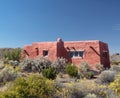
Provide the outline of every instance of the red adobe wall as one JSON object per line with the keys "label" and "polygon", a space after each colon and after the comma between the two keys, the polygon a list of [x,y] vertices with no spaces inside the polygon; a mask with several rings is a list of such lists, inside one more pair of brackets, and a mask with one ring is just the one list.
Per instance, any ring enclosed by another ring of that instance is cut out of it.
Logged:
{"label": "red adobe wall", "polygon": [[[28,46],[28,45],[24,47],[24,51],[25,50],[23,54],[24,57],[28,56],[29,57],[33,59],[37,56],[42,57],[43,57],[43,50],[48,50],[48,56],[45,58],[49,58],[51,61],[55,61],[58,57],[63,57],[67,59],[68,61],[69,62],[70,62],[78,66],[79,68],[80,63],[85,61],[86,62],[92,66],[90,67],[93,67],[94,68],[96,64],[102,64],[106,66],[104,67],[110,67],[109,52],[108,46],[107,44],[97,40],[95,41],[75,41],[63,42],[62,39],[59,38],[57,41],[58,42],[40,42],[34,43],[30,46]],[[70,58],[70,51],[76,51],[74,50],[80,51],[84,51],[83,58],[81,57],[76,57]],[[103,52],[106,52],[107,53],[107,57],[103,57]]]}
{"label": "red adobe wall", "polygon": [[[101,64],[100,57],[98,54],[100,54],[99,43],[99,41],[77,41],[79,42],[76,41],[74,42],[64,42],[64,52],[62,49],[62,54],[64,58],[65,58],[70,62],[71,62],[76,65],[79,66],[81,62],[85,62],[84,61],[89,63],[92,67],[93,66],[97,64]],[[80,51],[84,51],[84,53],[83,58],[79,57],[76,57],[70,58],[70,51],[74,51],[75,50]],[[92,51],[94,50],[89,47],[93,47],[94,48],[96,52]],[[70,49],[67,49],[68,48]]]}
{"label": "red adobe wall", "polygon": [[[36,42],[38,43],[34,43],[30,46],[26,46],[25,45],[24,50],[26,50],[29,55],[26,55],[25,51],[24,53],[24,57],[27,56],[33,59],[36,57],[43,57],[43,50],[48,50],[49,54],[48,52],[48,56],[45,57],[48,58],[52,61],[55,61],[57,58],[57,43],[55,42]],[[37,50],[36,50],[37,48],[39,53],[37,55]]]}

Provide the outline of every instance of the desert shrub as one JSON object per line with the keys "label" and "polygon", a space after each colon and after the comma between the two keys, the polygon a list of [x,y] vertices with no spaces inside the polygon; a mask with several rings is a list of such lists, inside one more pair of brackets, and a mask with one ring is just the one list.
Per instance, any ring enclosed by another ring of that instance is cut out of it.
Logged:
{"label": "desert shrub", "polygon": [[92,71],[87,71],[89,72],[84,72],[86,73],[82,74],[82,77],[84,77],[88,79],[90,79],[94,77],[94,72]]}
{"label": "desert shrub", "polygon": [[96,65],[96,69],[100,72],[101,72],[105,69],[104,66],[105,65],[97,64]]}
{"label": "desert shrub", "polygon": [[41,76],[35,75],[30,75],[30,76],[26,78],[20,77],[22,78],[17,78],[14,83],[12,87],[11,87],[6,91],[2,93],[1,92],[0,98],[48,98],[49,95],[49,98],[52,98],[54,96],[55,90],[55,83],[53,81],[47,80],[43,78],[39,77]]}
{"label": "desert shrub", "polygon": [[88,94],[83,98],[98,98],[97,95],[89,93],[90,94]]}
{"label": "desert shrub", "polygon": [[0,69],[2,69],[6,66],[5,65],[3,61],[0,61]]}
{"label": "desert shrub", "polygon": [[97,84],[92,81],[86,80],[80,80],[79,83],[73,83],[75,84],[71,83],[69,84],[66,89],[68,89],[67,95],[68,97],[66,98],[84,98],[87,94],[92,93],[93,95],[96,90],[96,88],[98,88]]}
{"label": "desert shrub", "polygon": [[3,84],[9,81],[13,81],[17,76],[17,72],[16,74],[12,68],[5,67],[2,71],[1,69],[0,76],[0,83]]}
{"label": "desert shrub", "polygon": [[69,90],[68,96],[67,94],[68,98],[83,98],[85,96],[79,89],[75,88],[71,89],[71,93]]}
{"label": "desert shrub", "polygon": [[[81,97],[77,97],[79,98],[83,98],[87,96],[89,94],[93,94],[97,95],[97,98],[113,98],[108,96],[116,96],[114,95],[113,95],[112,91],[110,91],[108,87],[106,86],[108,85],[100,85],[94,82],[95,81],[90,81],[86,79],[82,79],[82,81],[81,79],[77,85],[76,83],[74,87],[77,88],[78,92],[83,94],[85,96]],[[117,97],[112,97],[115,98]]]}
{"label": "desert shrub", "polygon": [[66,68],[66,73],[72,77],[77,77],[78,73],[78,70],[76,66],[71,64],[68,64]]}
{"label": "desert shrub", "polygon": [[65,73],[66,69],[65,71],[66,67],[66,59],[62,57],[60,58],[59,56],[56,61],[52,63],[52,66],[56,68],[57,73],[61,73],[59,72],[64,73]]}
{"label": "desert shrub", "polygon": [[82,62],[80,66],[80,71],[89,71],[91,69],[87,62]]}
{"label": "desert shrub", "polygon": [[113,62],[112,60],[111,65],[119,65],[120,62],[114,61]]}
{"label": "desert shrub", "polygon": [[[109,91],[109,90],[106,85],[97,85],[97,87],[90,93],[97,95],[97,98],[110,98],[112,97],[108,97],[108,93],[110,96]],[[114,98],[114,97],[113,96],[113,98]]]}
{"label": "desert shrub", "polygon": [[84,95],[83,94],[71,81],[69,84],[64,84],[60,82],[57,82],[56,85],[57,90],[55,98],[83,98]]}
{"label": "desert shrub", "polygon": [[4,58],[6,59],[16,61],[14,60],[19,61],[21,57],[21,49],[19,48],[15,48],[17,49],[14,49],[10,51],[6,51],[4,54]]}
{"label": "desert shrub", "polygon": [[52,67],[48,67],[50,68],[44,68],[42,71],[42,75],[47,78],[50,79],[54,80],[55,79],[57,74],[56,73],[56,69]]}
{"label": "desert shrub", "polygon": [[58,93],[56,94],[57,98],[119,98],[119,97],[115,95],[113,91],[109,89],[107,85],[101,85],[97,84],[93,81],[90,81],[86,79],[83,79],[78,82],[80,83],[75,83],[71,82],[66,84],[61,83],[57,84],[57,87],[56,87],[58,91],[57,91]]}
{"label": "desert shrub", "polygon": [[23,71],[32,72],[36,72],[37,70],[36,66],[35,65],[34,61],[29,58],[27,58],[23,60],[20,64],[21,70]]}
{"label": "desert shrub", "polygon": [[120,66],[116,65],[112,65],[110,69],[110,70],[118,72],[120,72]]}
{"label": "desert shrub", "polygon": [[106,70],[107,71],[103,71],[97,79],[96,82],[102,84],[109,84],[109,83],[114,81],[115,75],[118,74],[114,71]]}
{"label": "desert shrub", "polygon": [[19,62],[15,60],[16,61],[11,60],[10,59],[9,64],[15,67],[19,65]]}
{"label": "desert shrub", "polygon": [[51,63],[51,61],[47,59],[42,57],[43,58],[35,58],[34,61],[36,67],[38,72],[41,73],[44,68],[46,68],[50,67]]}
{"label": "desert shrub", "polygon": [[82,80],[77,84],[74,86],[79,89],[84,96],[85,96],[89,93],[95,92],[93,91],[97,88],[97,84],[91,81],[91,82],[88,80]]}
{"label": "desert shrub", "polygon": [[61,77],[59,78],[63,78],[63,73],[61,71],[58,75]]}
{"label": "desert shrub", "polygon": [[115,92],[115,93],[119,96],[115,98],[119,98],[120,96],[120,74],[116,75],[116,76],[114,81],[110,83],[109,88]]}
{"label": "desert shrub", "polygon": [[83,62],[82,62],[79,69],[79,73],[82,79],[83,78],[92,78],[94,75],[94,71],[92,71],[89,65],[87,64],[89,63]]}
{"label": "desert shrub", "polygon": [[27,58],[23,60],[20,64],[22,71],[33,72],[37,72],[41,73],[44,68],[46,68],[50,67],[51,63],[52,62],[47,59],[43,58],[36,58],[33,60],[29,58]]}

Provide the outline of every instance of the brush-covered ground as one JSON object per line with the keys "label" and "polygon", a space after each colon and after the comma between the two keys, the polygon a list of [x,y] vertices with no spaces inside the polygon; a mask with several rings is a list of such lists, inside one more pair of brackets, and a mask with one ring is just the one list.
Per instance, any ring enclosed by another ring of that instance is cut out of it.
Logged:
{"label": "brush-covered ground", "polygon": [[[114,60],[115,61],[111,61],[111,67],[110,69],[106,69],[101,65],[97,64],[96,67],[96,71],[92,69],[91,69],[90,65],[85,62],[82,62],[79,67],[79,68],[75,67],[75,65],[66,63],[66,60],[63,58],[58,58],[55,62],[51,62],[51,61],[45,58],[36,58],[33,60],[27,58],[23,60],[20,60],[21,53],[21,49],[13,49],[13,50],[5,52],[2,57],[0,63],[0,98],[120,98],[120,69],[119,62]],[[116,55],[119,56],[119,54]],[[112,58],[113,59],[114,55]]]}

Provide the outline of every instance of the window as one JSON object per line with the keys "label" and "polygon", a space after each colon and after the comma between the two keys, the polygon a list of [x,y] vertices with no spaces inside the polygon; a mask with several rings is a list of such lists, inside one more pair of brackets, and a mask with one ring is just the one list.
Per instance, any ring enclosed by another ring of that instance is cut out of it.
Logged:
{"label": "window", "polygon": [[48,56],[48,50],[43,50],[43,56]]}
{"label": "window", "polygon": [[71,59],[74,55],[74,51],[70,51],[70,57]]}
{"label": "window", "polygon": [[78,51],[74,51],[74,56],[76,57],[80,56],[78,54]]}
{"label": "window", "polygon": [[83,53],[85,53],[83,51],[79,51],[79,56],[82,57],[83,57]]}
{"label": "window", "polygon": [[75,57],[83,57],[83,55],[84,51],[70,51],[70,58]]}
{"label": "window", "polygon": [[38,48],[34,48],[36,49],[36,54],[38,57],[39,53],[39,49]]}

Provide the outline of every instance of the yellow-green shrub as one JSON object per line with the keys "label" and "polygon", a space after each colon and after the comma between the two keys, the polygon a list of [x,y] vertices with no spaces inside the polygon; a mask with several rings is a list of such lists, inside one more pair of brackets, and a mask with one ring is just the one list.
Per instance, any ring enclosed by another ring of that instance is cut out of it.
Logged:
{"label": "yellow-green shrub", "polygon": [[55,85],[54,87],[54,82],[41,77],[38,75],[30,75],[30,76],[26,78],[20,77],[22,78],[17,78],[14,82],[12,87],[11,87],[6,91],[2,93],[1,92],[0,98],[48,98],[49,95],[49,98],[53,97],[55,92],[55,87],[54,89]]}
{"label": "yellow-green shrub", "polygon": [[47,78],[50,79],[54,80],[56,77],[57,76],[56,69],[52,67],[48,67],[50,68],[46,68],[42,70],[42,75]]}
{"label": "yellow-green shrub", "polygon": [[120,75],[119,73],[116,77],[116,78],[111,84],[110,82],[109,88],[112,89],[120,98]]}
{"label": "yellow-green shrub", "polygon": [[66,68],[66,73],[72,77],[77,77],[78,73],[78,70],[76,66],[71,64],[68,64]]}

